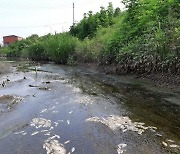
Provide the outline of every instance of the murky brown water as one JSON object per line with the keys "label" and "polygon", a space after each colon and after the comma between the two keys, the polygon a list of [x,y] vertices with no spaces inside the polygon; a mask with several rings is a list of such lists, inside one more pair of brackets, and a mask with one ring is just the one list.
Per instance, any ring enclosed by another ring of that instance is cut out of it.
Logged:
{"label": "murky brown water", "polygon": [[[0,77],[0,83],[6,80],[6,85],[0,88],[0,153],[3,154],[41,154],[45,153],[60,154],[68,153],[87,154],[119,154],[123,153],[138,154],[176,153],[180,153],[180,99],[179,92],[166,89],[155,88],[152,84],[137,81],[130,77],[124,76],[125,77],[107,75],[91,70],[75,67],[60,66],[52,64],[43,64],[39,65],[26,62],[14,62],[12,64],[17,70],[12,73]],[[38,72],[35,71],[35,66],[38,70]]]}

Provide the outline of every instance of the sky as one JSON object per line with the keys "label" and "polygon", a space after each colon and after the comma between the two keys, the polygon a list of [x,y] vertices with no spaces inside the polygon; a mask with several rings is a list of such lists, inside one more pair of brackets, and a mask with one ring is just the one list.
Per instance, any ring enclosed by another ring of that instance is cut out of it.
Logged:
{"label": "sky", "polygon": [[40,36],[45,35],[49,33],[68,31],[70,26],[72,25],[73,19],[73,1],[75,5],[75,21],[78,22],[83,18],[83,14],[91,10],[95,13],[95,12],[99,11],[101,6],[107,7],[109,2],[112,2],[114,7],[119,7],[123,10],[123,5],[120,0],[0,0],[0,43],[2,43],[2,37],[9,35],[15,35],[20,36],[24,38],[33,34],[37,34]]}

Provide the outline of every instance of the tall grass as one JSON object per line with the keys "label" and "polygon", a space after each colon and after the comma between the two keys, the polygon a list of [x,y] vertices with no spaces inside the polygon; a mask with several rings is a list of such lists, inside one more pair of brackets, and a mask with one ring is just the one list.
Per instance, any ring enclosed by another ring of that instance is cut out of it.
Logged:
{"label": "tall grass", "polygon": [[43,43],[45,50],[49,56],[51,60],[57,63],[64,64],[66,64],[70,55],[71,57],[74,53],[77,41],[78,41],[77,38],[74,37],[67,33],[62,33],[62,34],[51,36],[46,39]]}
{"label": "tall grass", "polygon": [[48,56],[48,55],[45,48],[44,43],[43,41],[37,41],[35,42],[28,46],[30,47],[27,48],[28,54],[28,58],[32,59],[30,60],[36,60],[34,61],[40,60],[44,61],[49,59]]}

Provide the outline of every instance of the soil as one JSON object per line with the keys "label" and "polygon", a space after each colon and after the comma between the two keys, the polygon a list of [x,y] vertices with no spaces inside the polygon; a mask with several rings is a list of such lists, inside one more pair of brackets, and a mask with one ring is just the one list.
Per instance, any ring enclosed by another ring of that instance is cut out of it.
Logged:
{"label": "soil", "polygon": [[100,66],[94,63],[90,63],[84,64],[84,63],[82,64],[77,64],[81,67],[85,69],[92,70],[104,73],[105,75],[109,75],[109,74],[113,75],[126,76],[132,76],[132,78],[137,79],[140,81],[145,80],[143,81],[151,82],[154,86],[168,88],[173,89],[175,90],[180,89],[180,75],[170,74],[166,73],[162,74],[164,73],[145,74],[118,74],[117,69],[116,71],[116,66]]}
{"label": "soil", "polygon": [[12,65],[9,63],[0,61],[0,75],[2,75],[12,72]]}

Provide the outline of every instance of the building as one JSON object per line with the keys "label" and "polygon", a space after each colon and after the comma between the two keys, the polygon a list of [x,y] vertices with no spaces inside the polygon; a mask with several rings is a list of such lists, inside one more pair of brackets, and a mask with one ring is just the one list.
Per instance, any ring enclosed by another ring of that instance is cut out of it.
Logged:
{"label": "building", "polygon": [[8,45],[13,43],[19,40],[22,40],[24,38],[14,35],[10,35],[8,36],[3,36],[3,42],[4,46],[8,46]]}

